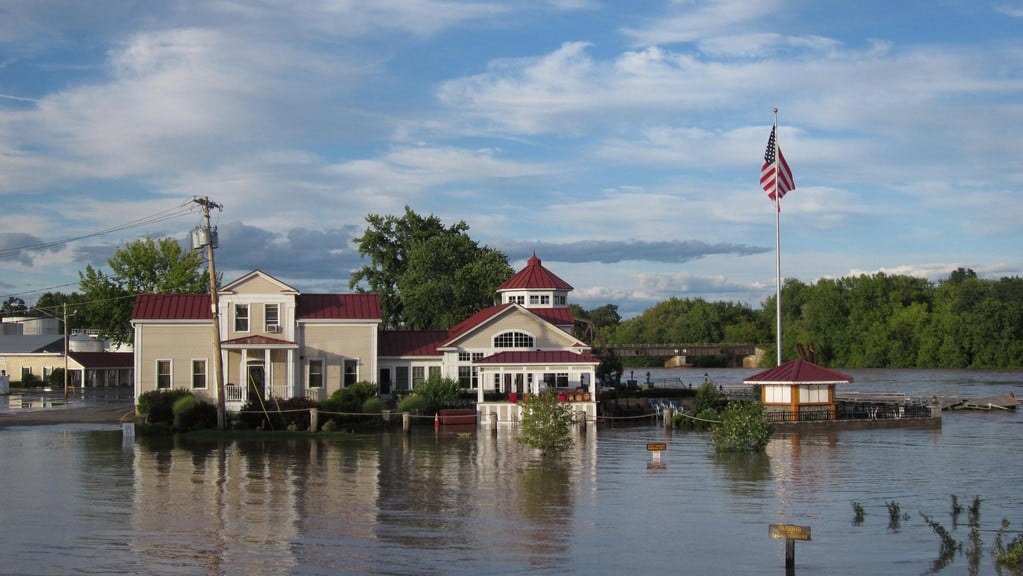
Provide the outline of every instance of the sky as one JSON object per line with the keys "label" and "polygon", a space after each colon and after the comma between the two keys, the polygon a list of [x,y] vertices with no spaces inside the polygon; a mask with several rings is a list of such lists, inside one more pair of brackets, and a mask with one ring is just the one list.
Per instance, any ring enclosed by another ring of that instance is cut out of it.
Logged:
{"label": "sky", "polygon": [[[626,319],[671,297],[745,303],[758,310],[776,290],[776,231],[780,231],[781,275],[806,282],[864,274],[909,274],[938,282],[962,266],[986,279],[1020,275],[1023,270],[1023,0],[866,0],[855,2],[808,0],[373,0],[152,1],[0,0],[0,295],[32,302],[46,291],[72,292],[87,264],[102,269],[116,249],[143,237],[187,239],[202,219],[196,196],[218,203],[216,267],[227,282],[258,268],[304,292],[349,292],[349,273],[364,265],[353,240],[365,231],[367,215],[434,214],[448,226],[464,220],[474,241],[504,253],[517,271],[535,251],[546,267],[575,287],[568,300],[587,309],[613,303]],[[758,182],[776,108],[780,145],[797,183],[777,212]]]}

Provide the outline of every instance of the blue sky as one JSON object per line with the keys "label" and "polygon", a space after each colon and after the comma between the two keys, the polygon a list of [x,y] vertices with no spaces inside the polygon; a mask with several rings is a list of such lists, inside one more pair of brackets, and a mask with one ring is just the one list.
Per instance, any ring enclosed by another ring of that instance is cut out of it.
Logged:
{"label": "blue sky", "polygon": [[784,199],[781,215],[782,275],[805,281],[879,272],[941,279],[962,265],[989,279],[1022,274],[1023,1],[985,2],[944,1],[687,0],[534,0],[491,2],[444,0],[189,2],[0,0],[0,294],[32,301],[47,290],[73,291],[85,265],[103,266],[116,248],[144,236],[184,238],[201,220],[193,196],[220,202],[217,265],[228,281],[257,267],[306,292],[348,291],[348,274],[363,264],[353,244],[369,214],[401,214],[405,205],[452,223],[464,219],[474,240],[503,251],[518,269],[534,250],[547,267],[576,287],[569,300],[588,309],[612,302],[627,317],[669,297],[738,301],[757,307],[775,290],[775,213],[758,180],[775,107],[779,108],[780,142],[798,187]]}

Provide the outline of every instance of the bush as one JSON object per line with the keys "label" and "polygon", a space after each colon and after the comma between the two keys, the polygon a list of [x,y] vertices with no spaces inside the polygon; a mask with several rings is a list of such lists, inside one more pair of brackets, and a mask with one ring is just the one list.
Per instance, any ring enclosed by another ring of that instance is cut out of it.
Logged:
{"label": "bush", "polygon": [[55,368],[51,373],[47,379],[46,384],[53,388],[63,388],[65,383],[64,380],[64,376],[65,372],[64,368]]}
{"label": "bush", "polygon": [[215,427],[217,420],[217,408],[212,404],[197,399],[192,395],[180,397],[173,405],[173,425],[176,430],[181,431],[197,430]]}
{"label": "bush", "polygon": [[407,396],[400,401],[397,407],[397,412],[417,412],[422,413],[426,412],[428,405],[425,399],[415,393],[411,395]]}
{"label": "bush", "polygon": [[417,384],[413,390],[413,395],[417,395],[424,399],[428,405],[435,409],[448,403],[453,403],[459,400],[461,392],[457,382],[449,378],[443,378],[438,375],[431,375],[428,379]]}
{"label": "bush", "polygon": [[366,382],[359,382],[337,390],[326,400],[320,403],[320,408],[325,411],[329,412],[358,413],[363,412],[362,407],[365,402],[371,398],[376,397],[377,393],[376,385]]}
{"label": "bush", "polygon": [[754,401],[735,401],[730,403],[720,416],[721,422],[711,428],[711,442],[717,452],[758,452],[763,450],[769,442],[771,433],[771,425],[761,404]]}
{"label": "bush", "polygon": [[361,407],[361,412],[368,414],[378,414],[382,412],[385,406],[384,401],[378,397],[373,397],[366,400]]}
{"label": "bush", "polygon": [[573,443],[571,435],[572,416],[571,411],[567,404],[559,402],[555,394],[543,394],[541,395],[528,395],[522,403],[522,412],[521,435],[516,439],[519,443],[527,444],[540,451],[545,457],[558,455],[571,447]]}
{"label": "bush", "polygon": [[183,389],[172,389],[168,390],[155,390],[144,393],[139,398],[137,409],[140,414],[146,414],[148,423],[164,422],[170,425],[174,423],[174,405],[180,398],[194,395],[190,391]]}

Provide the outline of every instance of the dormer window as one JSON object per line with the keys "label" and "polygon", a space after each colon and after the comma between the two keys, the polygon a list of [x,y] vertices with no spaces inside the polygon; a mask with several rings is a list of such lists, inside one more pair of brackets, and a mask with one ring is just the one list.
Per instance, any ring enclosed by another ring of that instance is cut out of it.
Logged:
{"label": "dormer window", "polygon": [[520,332],[505,332],[494,337],[494,348],[498,349],[507,348],[534,348],[534,338],[527,334]]}

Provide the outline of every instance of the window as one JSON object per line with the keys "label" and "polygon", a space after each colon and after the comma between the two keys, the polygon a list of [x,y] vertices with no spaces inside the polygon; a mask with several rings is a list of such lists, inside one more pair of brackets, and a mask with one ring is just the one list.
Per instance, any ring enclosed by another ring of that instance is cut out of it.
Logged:
{"label": "window", "polygon": [[557,306],[565,306],[567,302],[565,295],[561,294],[556,294],[554,297],[554,304]]}
{"label": "window", "polygon": [[423,366],[414,366],[412,369],[412,385],[413,391],[417,385],[425,380],[425,370]]}
{"label": "window", "polygon": [[791,403],[791,388],[787,385],[765,385],[764,390],[765,402],[773,404],[786,403]]}
{"label": "window", "polygon": [[264,306],[265,326],[265,331],[269,333],[275,333],[280,332],[279,311],[279,304],[267,304]]}
{"label": "window", "polygon": [[529,301],[531,305],[535,305],[540,303],[540,296],[538,295],[530,295],[529,300]]}
{"label": "window", "polygon": [[441,366],[431,366],[428,368],[429,378],[440,378],[441,372]]}
{"label": "window", "polygon": [[249,309],[248,304],[235,304],[234,308],[235,312],[235,332],[249,332]]}
{"label": "window", "polygon": [[358,375],[358,360],[347,359],[344,361],[343,378],[343,387],[347,387],[356,383]]}
{"label": "window", "polygon": [[543,373],[543,380],[547,387],[552,388],[567,388],[569,384],[569,377],[568,373]]}
{"label": "window", "polygon": [[203,389],[207,388],[207,361],[204,359],[192,360],[192,389]]}
{"label": "window", "polygon": [[494,337],[494,348],[531,348],[535,345],[533,337],[521,332],[505,332]]}
{"label": "window", "polygon": [[478,387],[478,367],[470,365],[470,362],[475,362],[481,359],[485,355],[481,352],[474,352],[472,353],[461,351],[458,356],[460,364],[458,368],[458,375],[459,387],[467,389],[474,389]]}
{"label": "window", "polygon": [[540,303],[543,305],[549,305],[550,303],[550,296],[548,295],[541,295],[540,299]]}
{"label": "window", "polygon": [[171,367],[172,365],[170,360],[156,360],[156,383],[158,389],[170,389],[171,387],[172,378]]}
{"label": "window", "polygon": [[324,366],[324,362],[321,358],[314,360],[309,360],[308,367],[308,388],[323,388]]}
{"label": "window", "polygon": [[800,403],[828,403],[828,389],[826,385],[802,385],[800,388]]}

